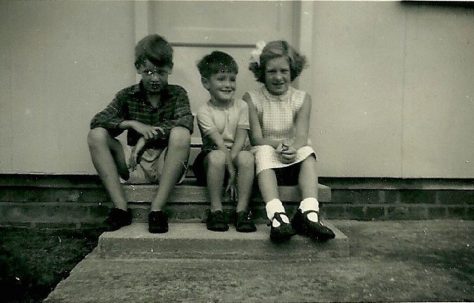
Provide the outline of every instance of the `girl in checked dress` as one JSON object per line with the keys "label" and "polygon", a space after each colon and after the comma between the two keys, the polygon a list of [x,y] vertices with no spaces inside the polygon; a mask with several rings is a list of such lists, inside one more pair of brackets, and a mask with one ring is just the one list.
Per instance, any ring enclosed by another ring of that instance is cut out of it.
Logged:
{"label": "girl in checked dress", "polygon": [[[249,105],[250,137],[255,157],[257,178],[261,193],[266,205],[267,216],[271,223],[270,240],[280,242],[288,240],[297,233],[319,240],[327,240],[335,237],[334,232],[320,222],[317,195],[316,155],[308,138],[311,107],[311,96],[306,92],[294,88],[290,85],[301,73],[306,62],[305,57],[301,55],[285,41],[272,41],[267,44],[259,42],[256,49],[252,53],[252,59],[248,67],[254,74],[257,81],[263,84],[261,88],[244,94],[243,98]],[[291,222],[279,197],[278,190],[278,185],[295,185],[298,184],[303,198]]]}

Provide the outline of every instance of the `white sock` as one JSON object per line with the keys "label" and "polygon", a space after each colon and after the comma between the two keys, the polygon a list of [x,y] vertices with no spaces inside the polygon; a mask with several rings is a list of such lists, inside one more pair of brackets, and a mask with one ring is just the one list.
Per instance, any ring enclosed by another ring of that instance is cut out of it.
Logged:
{"label": "white sock", "polygon": [[[268,202],[267,202],[265,207],[268,219],[272,221],[272,226],[277,228],[280,224],[277,220],[273,220],[275,213],[279,213],[280,212],[285,213],[285,209],[283,206],[282,202],[278,199],[274,199]],[[285,223],[289,223],[289,218],[285,215],[280,216]]]}
{"label": "white sock", "polygon": [[[319,203],[316,198],[309,197],[311,198],[305,198],[305,199],[301,201],[299,208],[300,209],[302,213],[309,210],[313,210],[319,212]],[[308,214],[308,218],[310,221],[317,222],[319,221],[318,214],[312,212]]]}

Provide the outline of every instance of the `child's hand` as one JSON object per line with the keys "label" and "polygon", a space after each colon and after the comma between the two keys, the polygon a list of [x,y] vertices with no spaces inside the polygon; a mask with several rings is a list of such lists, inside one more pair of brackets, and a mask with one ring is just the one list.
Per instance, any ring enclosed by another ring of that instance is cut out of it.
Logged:
{"label": "child's hand", "polygon": [[275,150],[277,153],[281,155],[283,151],[287,149],[289,147],[283,143],[279,143],[279,144]]}
{"label": "child's hand", "polygon": [[159,127],[152,126],[142,123],[138,121],[133,121],[132,128],[137,132],[143,136],[146,140],[149,140],[163,135],[164,133],[163,129]]}
{"label": "child's hand", "polygon": [[227,165],[227,170],[229,174],[229,176],[225,191],[227,193],[228,193],[231,200],[235,201],[237,198],[237,192],[235,184],[236,175],[235,170],[233,166]]}
{"label": "child's hand", "polygon": [[297,152],[295,148],[289,143],[291,142],[283,141],[278,145],[276,151],[279,155],[280,161],[285,164],[288,164],[294,162]]}
{"label": "child's hand", "polygon": [[133,147],[129,162],[129,168],[133,171],[135,170],[137,165],[140,163],[142,154],[145,150],[145,146],[146,142],[143,136],[138,141],[136,145]]}
{"label": "child's hand", "polygon": [[288,164],[294,162],[296,158],[297,152],[295,148],[291,146],[288,146],[287,149],[283,150],[280,156],[281,161],[286,164]]}

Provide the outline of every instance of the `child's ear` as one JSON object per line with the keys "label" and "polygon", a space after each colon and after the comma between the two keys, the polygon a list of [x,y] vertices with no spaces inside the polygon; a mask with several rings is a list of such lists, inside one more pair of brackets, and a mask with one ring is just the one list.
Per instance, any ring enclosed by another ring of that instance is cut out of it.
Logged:
{"label": "child's ear", "polygon": [[201,77],[201,82],[203,86],[206,90],[209,90],[210,86],[209,84],[209,80],[207,78],[203,77]]}

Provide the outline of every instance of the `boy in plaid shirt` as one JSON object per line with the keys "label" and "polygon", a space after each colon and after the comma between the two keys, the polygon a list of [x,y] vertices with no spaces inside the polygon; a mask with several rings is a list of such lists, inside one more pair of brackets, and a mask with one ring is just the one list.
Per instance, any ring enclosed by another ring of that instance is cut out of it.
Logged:
{"label": "boy in plaid shirt", "polygon": [[[149,231],[153,233],[163,233],[168,231],[168,222],[166,214],[162,210],[174,185],[184,178],[186,171],[190,145],[190,137],[193,130],[193,119],[186,91],[180,86],[168,84],[168,78],[173,66],[172,48],[164,38],[155,34],[144,38],[135,46],[135,66],[141,77],[141,82],[118,92],[113,100],[105,109],[94,116],[90,124],[88,143],[93,163],[114,205],[105,221],[107,230],[112,231],[131,224],[132,218],[120,181],[131,183],[160,183],[157,194],[151,204],[151,210],[148,217]],[[127,146],[124,146],[115,138],[127,129]]]}

